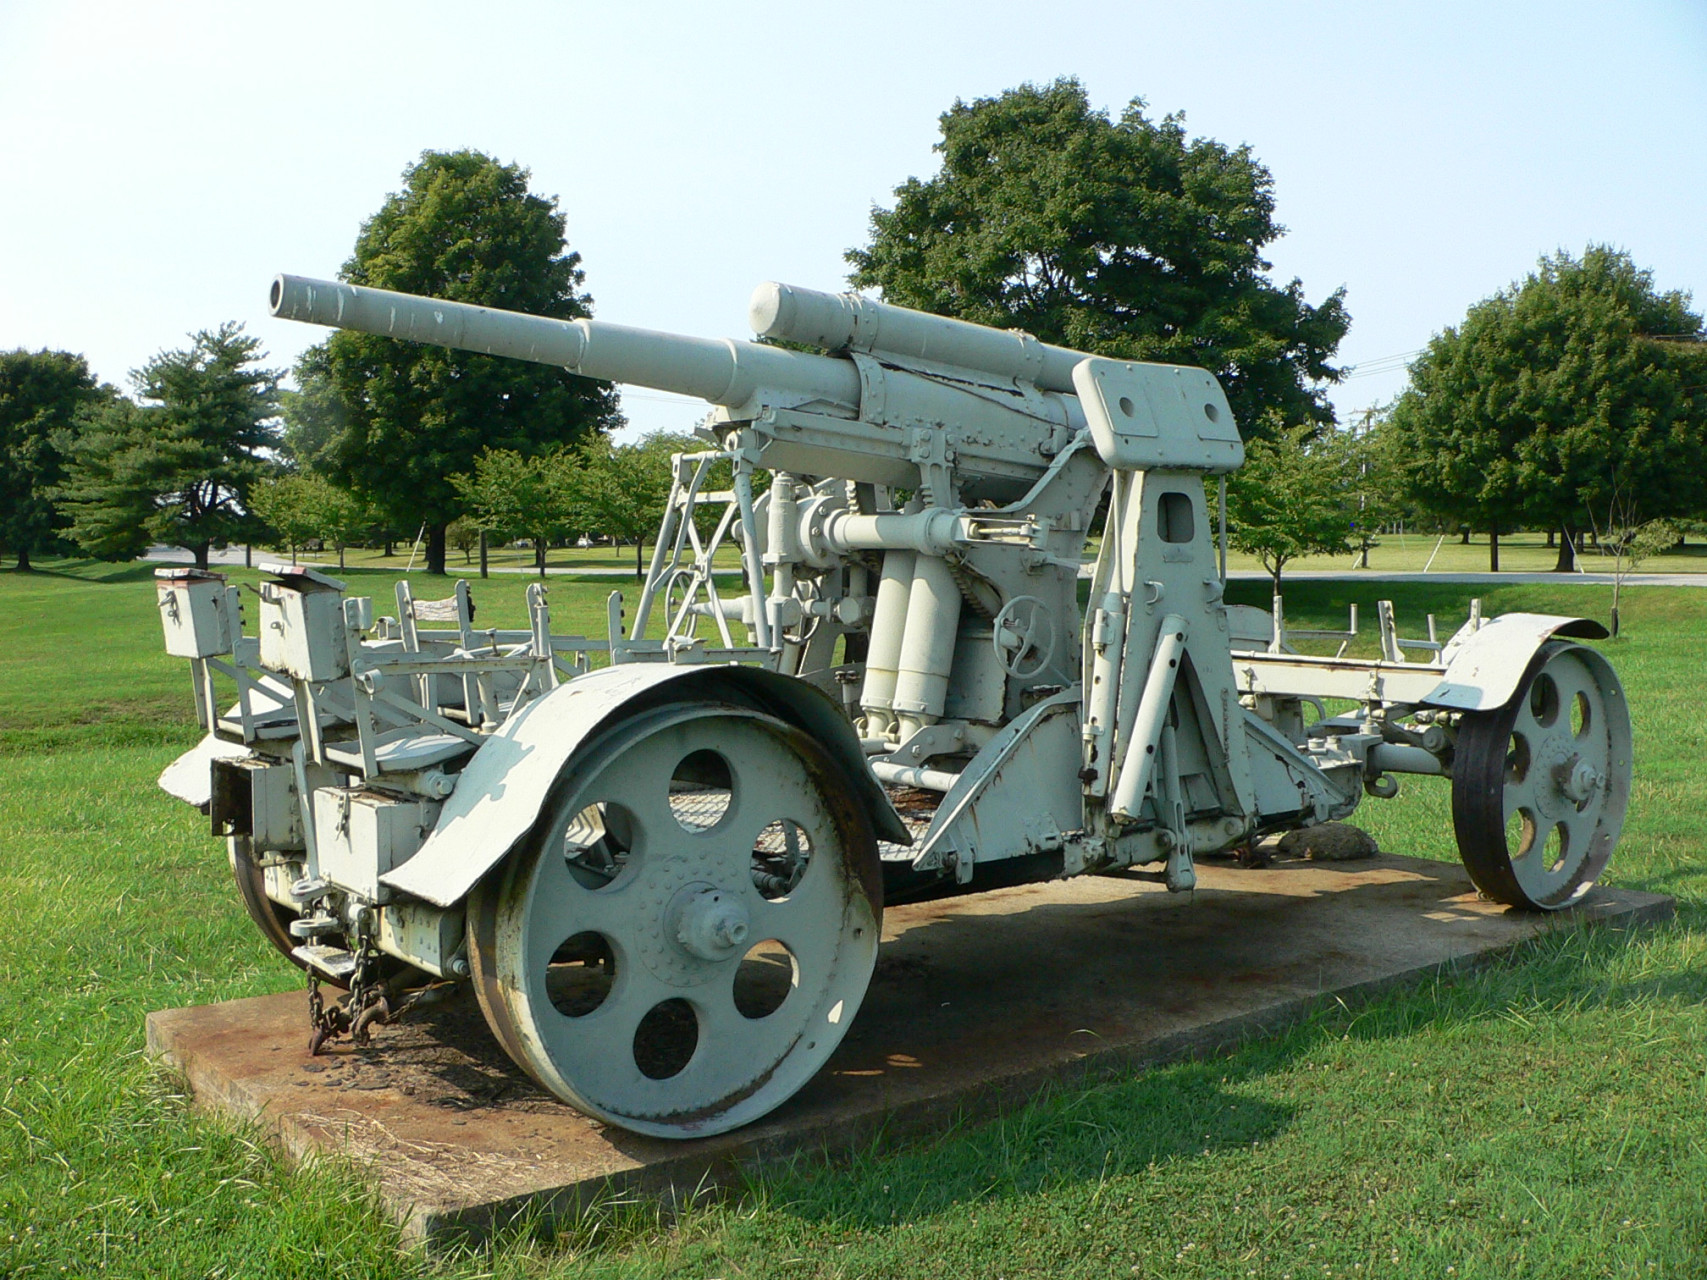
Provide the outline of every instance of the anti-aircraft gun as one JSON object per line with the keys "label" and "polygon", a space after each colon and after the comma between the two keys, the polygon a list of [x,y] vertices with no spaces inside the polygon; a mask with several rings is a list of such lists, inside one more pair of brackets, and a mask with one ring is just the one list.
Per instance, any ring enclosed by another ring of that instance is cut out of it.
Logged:
{"label": "anti-aircraft gun", "polygon": [[[364,1032],[414,979],[467,979],[503,1048],[548,1090],[592,1115],[645,1133],[687,1137],[738,1127],[786,1101],[829,1057],[858,1009],[875,962],[883,904],[1059,876],[1115,872],[1189,889],[1196,859],[1353,812],[1363,795],[1392,796],[1399,773],[1449,777],[1457,842],[1476,885],[1501,903],[1555,910],[1579,900],[1607,864],[1630,794],[1631,729],[1619,682],[1602,656],[1572,640],[1605,634],[1587,619],[1520,614],[1471,621],[1445,642],[1402,639],[1383,605],[1377,658],[1336,657],[1301,655],[1281,613],[1225,604],[1203,483],[1240,465],[1244,449],[1221,387],[1206,370],[1107,359],[866,299],[763,284],[749,315],[760,337],[818,349],[683,337],[590,320],[560,321],[284,275],[272,285],[273,315],[544,363],[706,400],[705,450],[677,455],[667,513],[632,618],[613,592],[605,639],[553,635],[544,589],[530,587],[527,630],[476,629],[465,589],[430,608],[399,585],[394,619],[311,568],[279,565],[261,587],[258,637],[243,636],[238,593],[213,576],[166,570],[159,589],[169,651],[193,659],[205,743],[167,771],[163,786],[209,809],[260,928],[312,976],[350,991],[317,1011],[317,1035]],[[1082,618],[1079,575],[1088,532],[1107,490],[1108,512]],[[214,674],[236,685],[236,705],[222,712]]]}

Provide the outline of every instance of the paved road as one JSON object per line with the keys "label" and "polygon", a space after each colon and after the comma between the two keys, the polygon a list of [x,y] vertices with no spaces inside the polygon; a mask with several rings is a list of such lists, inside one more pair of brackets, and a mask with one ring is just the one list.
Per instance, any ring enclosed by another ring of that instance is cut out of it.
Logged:
{"label": "paved road", "polygon": [[[1611,573],[1587,572],[1564,574],[1545,572],[1392,572],[1349,570],[1288,570],[1283,581],[1332,580],[1353,580],[1374,583],[1432,582],[1487,586],[1522,584],[1612,585],[1615,577]],[[1625,586],[1662,586],[1707,587],[1707,572],[1695,573],[1631,573],[1624,578]],[[632,567],[548,567],[548,574],[635,579]],[[194,557],[179,548],[151,546],[143,559],[165,563],[191,563]],[[233,547],[210,553],[211,565],[242,566],[245,559],[243,547]],[[529,566],[492,566],[491,573],[536,575],[537,571]],[[1229,576],[1236,580],[1266,580],[1269,575],[1259,570],[1233,570]],[[257,564],[284,559],[279,553],[256,551],[252,559]],[[451,566],[454,576],[473,576],[475,567]],[[336,561],[304,561],[335,573]],[[1089,565],[1081,569],[1081,576],[1088,576]]]}
{"label": "paved road", "polygon": [[[1387,573],[1362,570],[1318,571],[1286,571],[1282,582],[1318,579],[1408,583],[1413,582],[1444,582],[1473,585],[1562,584],[1612,585],[1615,577],[1612,573],[1589,572],[1566,574],[1547,572],[1437,572],[1423,573],[1411,572]],[[1632,573],[1625,576],[1624,585],[1707,587],[1707,572],[1699,573]],[[1229,576],[1235,579],[1267,579],[1268,575],[1262,571],[1234,570]]]}

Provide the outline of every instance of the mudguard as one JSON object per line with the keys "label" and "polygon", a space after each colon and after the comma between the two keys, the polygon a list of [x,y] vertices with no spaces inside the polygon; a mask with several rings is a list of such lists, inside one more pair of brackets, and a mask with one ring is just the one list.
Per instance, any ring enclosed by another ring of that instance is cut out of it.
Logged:
{"label": "mudguard", "polygon": [[248,757],[251,752],[240,743],[232,743],[207,734],[198,745],[174,760],[159,777],[157,785],[171,796],[205,810],[212,799],[211,764],[215,759]]}
{"label": "mudguard", "polygon": [[1588,618],[1508,612],[1483,622],[1476,630],[1463,629],[1453,636],[1440,653],[1447,669],[1440,684],[1420,700],[1422,705],[1468,711],[1489,711],[1504,706],[1516,694],[1537,650],[1551,638],[1604,639],[1610,633],[1600,624]]}
{"label": "mudguard", "polygon": [[484,743],[467,764],[433,831],[413,858],[380,879],[388,886],[444,908],[456,904],[505,856],[533,825],[557,777],[579,747],[616,718],[658,705],[686,701],[730,701],[768,712],[810,734],[843,769],[870,818],[877,838],[909,844],[912,838],[870,770],[853,726],[830,696],[799,679],[751,666],[678,666],[660,663],[628,663],[602,669],[571,681],[517,713]]}

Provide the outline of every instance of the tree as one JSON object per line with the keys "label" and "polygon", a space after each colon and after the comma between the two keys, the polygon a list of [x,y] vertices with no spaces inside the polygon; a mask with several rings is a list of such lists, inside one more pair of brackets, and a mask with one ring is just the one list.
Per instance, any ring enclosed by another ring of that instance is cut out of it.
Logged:
{"label": "tree", "polygon": [[281,392],[281,413],[283,427],[280,452],[289,465],[306,472],[328,474],[336,463],[335,449],[348,422],[348,416],[328,369],[329,353],[324,343],[310,348],[299,359],[293,371],[296,387]]}
{"label": "tree", "polygon": [[480,543],[481,531],[477,523],[464,516],[451,523],[447,528],[447,544],[463,554],[465,565],[472,563],[472,552]]}
{"label": "tree", "polygon": [[636,578],[644,577],[643,549],[646,539],[659,530],[671,484],[671,455],[684,449],[682,438],[657,432],[632,445],[615,445],[603,436],[591,438],[575,453],[569,476],[576,525],[622,540],[633,539],[636,549]]}
{"label": "tree", "polygon": [[191,550],[198,567],[207,568],[210,548],[252,538],[261,527],[249,508],[250,491],[272,467],[266,455],[277,445],[278,372],[258,367],[260,342],[229,321],[216,330],[194,333],[189,349],[162,352],[130,376],[141,406],[120,396],[90,413],[68,451],[65,482],[56,492],[62,510],[70,519],[69,537],[91,554],[110,559],[133,557],[154,540]]}
{"label": "tree", "polygon": [[17,350],[0,354],[0,549],[11,551],[17,558],[16,571],[30,572],[32,553],[50,550],[67,523],[54,506],[52,493],[64,478],[62,448],[74,436],[81,411],[114,393],[111,388],[98,387],[83,356],[64,352]]}
{"label": "tree", "polygon": [[1387,410],[1379,407],[1364,411],[1360,421],[1351,427],[1342,444],[1349,485],[1348,504],[1352,525],[1351,544],[1358,557],[1357,568],[1369,568],[1369,551],[1380,545],[1381,530],[1396,525],[1402,527],[1420,515],[1395,446],[1394,434],[1386,425]]}
{"label": "tree", "polygon": [[294,560],[299,547],[316,537],[333,543],[338,550],[340,570],[345,566],[345,549],[371,524],[371,514],[359,498],[313,472],[281,472],[262,481],[250,495],[255,514],[284,541]]}
{"label": "tree", "polygon": [[896,189],[894,208],[873,210],[871,244],[847,252],[855,287],[879,289],[890,302],[991,325],[1024,328],[1044,341],[1111,356],[1204,366],[1218,375],[1247,434],[1271,424],[1331,423],[1334,417],[1321,386],[1343,376],[1329,364],[1349,324],[1340,289],[1316,307],[1306,303],[1300,281],[1277,287],[1260,253],[1284,230],[1273,221],[1273,178],[1248,150],[1186,136],[1182,115],[1149,120],[1143,99],[1134,99],[1117,122],[1091,107],[1079,82],[1063,78],[1044,88],[1029,85],[968,104],[959,101],[941,117],[941,171],[927,181],[911,178]]}
{"label": "tree", "polygon": [[[426,525],[428,570],[445,572],[445,528],[464,508],[450,477],[470,472],[483,448],[533,455],[612,429],[621,423],[612,387],[550,367],[341,330],[299,364],[301,420],[331,437],[315,450],[331,476],[369,498],[397,525],[410,530]],[[566,319],[591,315],[592,299],[583,291],[579,253],[565,252],[565,219],[553,200],[529,193],[527,170],[469,150],[450,153],[427,151],[404,173],[404,184],[362,228],[353,255],[340,272],[347,282]],[[321,380],[336,394],[336,412],[323,400]]]}
{"label": "tree", "polygon": [[52,492],[59,511],[67,523],[66,536],[88,555],[107,560],[130,560],[146,551],[151,541],[150,522],[156,514],[155,459],[149,447],[152,428],[150,413],[125,396],[115,396],[109,403],[81,414],[75,434],[58,437],[66,468],[65,481]]}
{"label": "tree", "polygon": [[1448,517],[1490,530],[1497,544],[1498,532],[1524,526],[1561,529],[1558,570],[1573,569],[1576,538],[1620,491],[1636,506],[1628,515],[1631,528],[1651,520],[1707,511],[1707,353],[1698,344],[1703,324],[1683,292],[1658,292],[1649,272],[1637,268],[1626,252],[1591,245],[1579,261],[1563,251],[1543,259],[1528,277],[1470,308],[1462,324],[1436,335],[1411,369],[1411,381],[1392,414],[1412,482],[1431,507]]}
{"label": "tree", "polygon": [[451,479],[474,524],[503,539],[527,538],[532,544],[539,576],[545,578],[548,544],[573,532],[578,512],[571,480],[577,461],[560,451],[528,458],[511,450],[486,450],[475,460],[474,472]]}
{"label": "tree", "polygon": [[1259,435],[1247,442],[1245,464],[1227,478],[1228,540],[1237,549],[1257,556],[1271,577],[1274,594],[1280,595],[1283,565],[1301,555],[1342,553],[1352,547],[1357,457],[1350,438],[1335,432],[1316,436],[1306,424],[1275,432],[1272,439]]}
{"label": "tree", "polygon": [[1617,523],[1619,508],[1615,499],[1608,524],[1598,530],[1597,542],[1601,553],[1613,558],[1613,589],[1610,616],[1610,631],[1613,639],[1621,635],[1620,601],[1621,591],[1627,577],[1646,559],[1655,554],[1660,554],[1676,545],[1681,540],[1678,529],[1664,520],[1654,520],[1632,526],[1626,523]]}
{"label": "tree", "polygon": [[317,489],[326,482],[305,473],[286,472],[264,478],[251,493],[251,506],[258,518],[264,522],[278,541],[283,543],[292,560],[296,559],[299,548],[322,532]]}
{"label": "tree", "polygon": [[332,540],[338,552],[340,570],[345,567],[345,553],[348,546],[362,539],[373,526],[374,514],[370,506],[361,496],[328,481],[322,501],[323,523],[322,536]]}

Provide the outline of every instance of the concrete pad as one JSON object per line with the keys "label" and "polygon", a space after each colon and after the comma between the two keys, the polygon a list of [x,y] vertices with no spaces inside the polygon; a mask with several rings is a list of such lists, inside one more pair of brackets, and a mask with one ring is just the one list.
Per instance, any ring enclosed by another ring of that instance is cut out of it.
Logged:
{"label": "concrete pad", "polygon": [[374,1047],[309,1057],[306,1000],[301,992],[153,1013],[147,1019],[148,1048],[184,1072],[197,1100],[211,1108],[258,1121],[298,1157],[338,1152],[372,1163],[385,1199],[414,1240],[475,1236],[516,1214],[570,1212],[609,1192],[657,1194],[678,1202],[746,1167],[802,1151],[842,1153],[872,1140],[928,1133],[952,1119],[989,1115],[1043,1087],[1221,1048],[1297,1020],[1330,999],[1347,1000],[1494,956],[1546,930],[1587,921],[1632,925],[1671,917],[1670,898],[1598,888],[1580,908],[1560,916],[1524,915],[1481,901],[1457,865],[1384,856],[1352,863],[1282,862],[1262,869],[1203,864],[1195,895],[1170,895],[1151,884],[1111,878],[1083,878],[891,909],[873,986],[842,1047],[808,1088],[763,1121],[736,1133],[686,1143],[644,1138],[586,1119],[543,1093],[496,1047],[471,999],[456,999],[377,1030]]}

